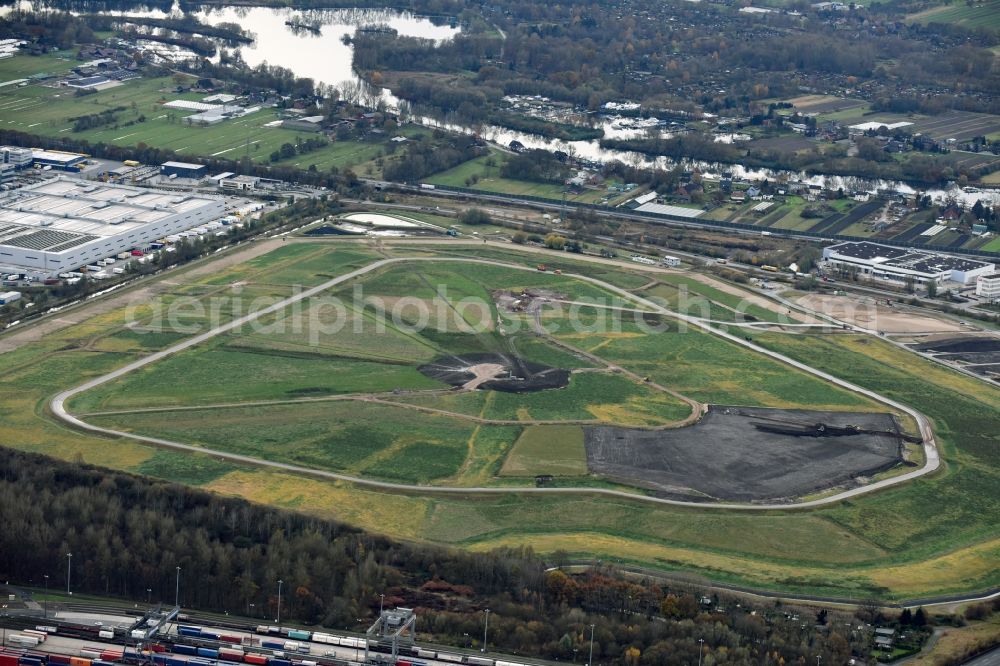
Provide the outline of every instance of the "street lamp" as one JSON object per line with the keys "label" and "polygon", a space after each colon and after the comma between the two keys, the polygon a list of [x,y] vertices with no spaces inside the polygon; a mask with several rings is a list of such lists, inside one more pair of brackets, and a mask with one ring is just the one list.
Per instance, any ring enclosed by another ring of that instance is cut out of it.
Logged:
{"label": "street lamp", "polygon": [[490,609],[486,608],[485,611],[485,617],[484,634],[483,645],[481,651],[484,654],[487,650],[487,643],[488,621],[489,617]]}
{"label": "street lamp", "polygon": [[277,617],[276,622],[280,627],[281,603],[281,595],[283,580],[279,579],[278,584],[278,600]]}
{"label": "street lamp", "polygon": [[592,666],[593,654],[593,648],[594,636],[595,624],[590,624],[591,631],[589,653],[589,657],[587,666]]}
{"label": "street lamp", "polygon": [[181,570],[181,567],[177,566],[176,569],[175,595],[175,607],[179,607],[179,578]]}
{"label": "street lamp", "polygon": [[44,577],[45,583],[45,598],[43,601],[43,617],[47,619],[47,593],[48,589],[49,575],[45,573]]}
{"label": "street lamp", "polygon": [[380,602],[379,617],[381,618],[383,610],[384,594],[380,594]]}
{"label": "street lamp", "polygon": [[699,639],[699,666],[701,666],[703,649],[704,643],[704,639]]}
{"label": "street lamp", "polygon": [[72,552],[67,553],[68,562],[67,569],[67,595],[71,594],[70,588],[71,578],[71,564]]}
{"label": "street lamp", "polygon": [[151,602],[151,588],[146,588],[147,594],[147,604],[148,606]]}

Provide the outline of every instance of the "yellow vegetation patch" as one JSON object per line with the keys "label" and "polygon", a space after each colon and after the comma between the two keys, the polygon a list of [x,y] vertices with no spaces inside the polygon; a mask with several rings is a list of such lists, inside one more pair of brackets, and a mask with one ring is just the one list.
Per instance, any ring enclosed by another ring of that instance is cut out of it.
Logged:
{"label": "yellow vegetation patch", "polygon": [[364,529],[406,539],[421,538],[420,517],[427,512],[430,499],[376,492],[345,484],[262,470],[231,472],[204,486],[204,489],[222,494],[241,497],[251,501],[283,507],[348,523]]}
{"label": "yellow vegetation patch", "polygon": [[801,584],[812,580],[821,581],[837,580],[843,589],[863,589],[873,585],[889,587],[897,598],[937,592],[979,588],[1000,562],[1000,540],[952,553],[927,561],[888,567],[866,567],[838,566],[835,571],[831,568],[789,565],[738,556],[732,556],[595,533],[570,533],[566,534],[531,535],[530,539],[512,535],[471,544],[470,549],[479,551],[529,542],[538,553],[550,553],[558,550],[617,560],[625,554],[629,561],[658,562],[670,568],[687,568],[701,570],[707,575],[733,574],[756,581],[760,584],[787,587],[790,582]]}
{"label": "yellow vegetation patch", "polygon": [[985,543],[921,562],[884,568],[872,571],[871,576],[878,584],[895,589],[927,589],[936,586],[949,589],[980,589],[989,575],[995,572],[1000,561],[1000,539],[994,539]]}

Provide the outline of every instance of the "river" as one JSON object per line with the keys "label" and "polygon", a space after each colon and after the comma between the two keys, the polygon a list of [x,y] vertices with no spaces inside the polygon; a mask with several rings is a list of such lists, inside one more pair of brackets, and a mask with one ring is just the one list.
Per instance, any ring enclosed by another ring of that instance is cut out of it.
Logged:
{"label": "river", "polygon": [[[196,18],[208,24],[235,23],[254,35],[254,43],[238,48],[242,60],[252,67],[264,63],[287,68],[299,76],[346,91],[371,104],[380,99],[389,108],[398,108],[398,101],[388,89],[374,90],[352,70],[352,46],[342,39],[364,25],[387,25],[402,35],[442,41],[451,39],[462,30],[459,26],[395,10],[349,9],[316,9],[298,10],[281,7],[227,7],[205,6],[193,13]],[[467,134],[474,134],[505,148],[515,139],[528,148],[561,150],[572,156],[598,162],[618,161],[635,166],[667,168],[674,166],[674,162],[665,157],[655,158],[639,153],[601,148],[598,140],[564,141],[490,125],[471,127],[451,121],[421,116],[414,119],[424,125]],[[700,170],[710,178],[717,177],[726,169],[739,178],[780,180],[791,179],[836,188],[868,190],[891,189],[911,193],[915,190],[905,183],[762,169],[748,169],[741,166],[685,161],[683,166]],[[956,187],[926,191],[936,200],[950,197],[971,206],[978,198],[1000,205],[1000,190],[967,193]],[[598,123],[609,137],[623,138],[642,135],[646,130],[621,129],[615,125],[613,116],[603,116]],[[132,8],[125,12],[110,13],[159,18],[183,15],[176,3],[169,14],[157,9]],[[43,3],[22,0],[0,9],[0,16],[14,9],[30,10],[46,7]],[[292,27],[285,22],[315,25],[319,32]]]}

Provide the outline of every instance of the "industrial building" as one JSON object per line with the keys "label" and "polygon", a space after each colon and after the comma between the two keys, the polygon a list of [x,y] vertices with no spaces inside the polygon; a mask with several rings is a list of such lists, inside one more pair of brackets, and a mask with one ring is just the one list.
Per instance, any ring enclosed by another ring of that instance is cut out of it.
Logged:
{"label": "industrial building", "polygon": [[32,164],[32,152],[30,149],[10,146],[0,147],[0,163],[13,165],[14,169],[24,169],[29,168]]}
{"label": "industrial building", "polygon": [[184,194],[121,185],[101,184],[64,176],[58,177],[11,191],[0,199],[0,269],[50,276],[75,269],[135,248],[142,249],[158,239],[206,224],[225,215],[225,200],[219,197]]}
{"label": "industrial building", "polygon": [[87,155],[76,153],[38,149],[31,149],[32,163],[36,167],[49,167],[53,169],[76,172],[80,172],[86,163]]}
{"label": "industrial building", "polygon": [[996,272],[981,275],[977,278],[976,285],[976,295],[983,300],[990,302],[1000,302],[1000,273]]}
{"label": "industrial building", "polygon": [[856,271],[860,275],[874,280],[904,284],[911,279],[914,284],[938,283],[949,281],[965,284],[973,284],[979,276],[995,272],[995,264],[960,257],[910,249],[898,248],[865,241],[840,243],[824,248],[822,257],[831,267]]}
{"label": "industrial building", "polygon": [[172,176],[196,179],[204,179],[207,175],[207,167],[201,164],[189,163],[174,161],[166,161],[161,166],[161,174],[168,176]]}
{"label": "industrial building", "polygon": [[219,187],[226,190],[238,190],[242,191],[249,190],[253,190],[257,188],[260,182],[260,178],[251,176],[241,175],[236,175],[218,180]]}

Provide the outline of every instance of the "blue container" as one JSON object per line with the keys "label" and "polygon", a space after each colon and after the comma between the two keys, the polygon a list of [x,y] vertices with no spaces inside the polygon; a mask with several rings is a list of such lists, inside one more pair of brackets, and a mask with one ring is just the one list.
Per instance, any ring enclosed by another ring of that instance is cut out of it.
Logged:
{"label": "blue container", "polygon": [[187,627],[178,627],[178,634],[183,636],[194,637],[202,637],[202,630],[197,628]]}
{"label": "blue container", "polygon": [[197,655],[197,648],[193,646],[178,644],[173,645],[173,652],[177,654],[190,655]]}
{"label": "blue container", "polygon": [[262,640],[260,645],[264,648],[282,650],[284,649],[284,641],[266,640]]}
{"label": "blue container", "polygon": [[219,655],[218,650],[209,648],[199,647],[197,650],[197,655],[201,657],[205,657],[215,659],[217,659]]}

